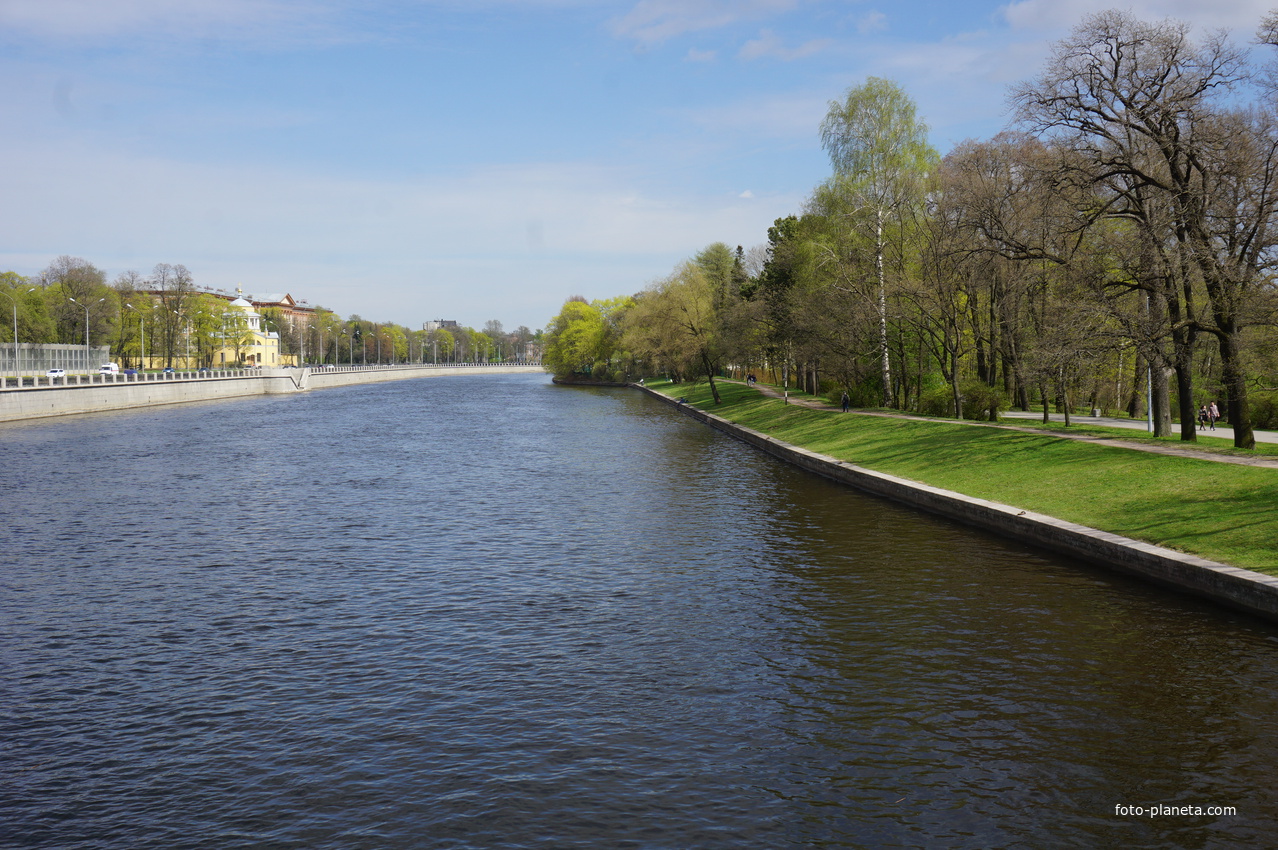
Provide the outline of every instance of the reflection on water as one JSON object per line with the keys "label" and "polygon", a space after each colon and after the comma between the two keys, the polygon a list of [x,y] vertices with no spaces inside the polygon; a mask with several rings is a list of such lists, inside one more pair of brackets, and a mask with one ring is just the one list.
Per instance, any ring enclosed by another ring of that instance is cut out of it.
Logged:
{"label": "reflection on water", "polygon": [[[0,845],[27,847],[497,847],[1262,846],[1277,820],[1270,789],[1278,750],[1267,718],[1278,694],[1278,632],[1264,624],[879,502],[782,465],[631,391],[554,388],[539,377],[454,377],[0,427],[0,457],[14,497],[0,504],[3,648],[0,695],[5,791],[0,797]],[[1120,817],[1115,805],[1236,806],[1235,817]]]}

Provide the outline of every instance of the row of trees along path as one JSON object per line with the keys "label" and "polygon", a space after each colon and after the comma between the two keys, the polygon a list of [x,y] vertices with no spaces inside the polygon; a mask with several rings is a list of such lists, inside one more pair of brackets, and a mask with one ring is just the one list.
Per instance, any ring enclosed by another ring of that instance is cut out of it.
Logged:
{"label": "row of trees along path", "polygon": [[[954,424],[997,429],[1044,435],[1158,454],[1248,466],[1278,469],[1278,459],[1264,457],[1217,454],[1206,448],[1189,448],[1181,445],[1155,444],[1055,430],[964,420],[943,420],[948,424]],[[839,407],[814,398],[790,396],[784,391],[771,386],[755,383],[754,387],[760,394],[770,398],[783,399],[789,403],[816,410],[839,411]],[[880,411],[851,410],[850,415],[903,419],[934,422],[939,420],[926,417]],[[749,385],[742,381],[724,381],[730,383]]]}
{"label": "row of trees along path", "polygon": [[1240,449],[1255,448],[1254,428],[1278,430],[1278,58],[1278,11],[1263,19],[1244,45],[1225,32],[1196,33],[1176,20],[1150,22],[1109,10],[1087,18],[1053,49],[1041,73],[1009,90],[1014,122],[994,139],[964,141],[943,157],[931,148],[911,98],[890,80],[871,78],[831,103],[819,135],[833,168],[799,213],[776,219],[765,243],[747,251],[716,242],[634,296],[566,304],[547,331],[546,363],[557,373],[611,380],[660,375],[695,381],[742,369],[836,400],[846,390],[857,408],[880,407],[958,419],[981,409],[1114,409],[1139,419],[1152,410],[1155,436],[1171,436],[1177,419],[1182,443],[1196,442],[1195,412],[1205,403],[1217,401]]}

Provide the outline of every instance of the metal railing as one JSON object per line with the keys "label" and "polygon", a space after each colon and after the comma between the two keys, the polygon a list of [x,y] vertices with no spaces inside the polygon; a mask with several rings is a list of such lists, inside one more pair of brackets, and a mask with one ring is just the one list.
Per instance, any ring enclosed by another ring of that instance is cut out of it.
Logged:
{"label": "metal railing", "polygon": [[274,376],[303,368],[316,372],[343,372],[382,371],[394,369],[409,369],[444,370],[458,368],[497,368],[515,366],[540,367],[540,361],[509,361],[505,362],[453,363],[428,364],[414,363],[353,365],[345,364],[316,364],[303,367],[209,369],[151,372],[128,374],[124,371],[106,374],[69,374],[62,376],[35,375],[18,377],[0,376],[0,391],[83,387],[176,381],[233,379]]}

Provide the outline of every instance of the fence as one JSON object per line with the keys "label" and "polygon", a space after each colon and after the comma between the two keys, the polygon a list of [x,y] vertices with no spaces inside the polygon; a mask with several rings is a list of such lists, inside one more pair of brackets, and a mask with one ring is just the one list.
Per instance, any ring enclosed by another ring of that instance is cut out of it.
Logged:
{"label": "fence", "polygon": [[44,375],[49,369],[63,369],[70,373],[95,373],[101,365],[110,362],[109,346],[93,346],[88,349],[83,345],[22,343],[17,346],[15,362],[15,348],[12,343],[0,344],[0,375]]}

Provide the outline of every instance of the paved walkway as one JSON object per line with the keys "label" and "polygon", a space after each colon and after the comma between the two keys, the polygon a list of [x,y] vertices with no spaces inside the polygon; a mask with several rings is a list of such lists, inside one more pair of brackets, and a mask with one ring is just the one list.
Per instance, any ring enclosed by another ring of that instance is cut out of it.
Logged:
{"label": "paved walkway", "polygon": [[[1148,433],[1147,421],[1118,418],[1082,416],[1074,415],[1071,419],[1071,424],[1080,425],[1098,425],[1106,427],[1125,428]],[[1233,429],[1219,424],[1214,429],[1200,430],[1200,436],[1209,436],[1227,440],[1232,443],[1234,436]],[[1008,411],[999,413],[1001,418],[1026,419],[1041,422],[1043,417],[1041,411]],[[1252,433],[1257,443],[1278,443],[1278,432],[1257,430]],[[1049,419],[1054,423],[1064,423],[1064,415],[1052,413]],[[1179,425],[1173,422],[1173,427],[1179,435]]]}
{"label": "paved walkway", "polygon": [[[1093,436],[1069,432],[965,420],[941,420],[950,423],[1039,434],[1152,453],[1247,466],[1278,469],[1278,458],[1253,456],[1239,456],[1216,453],[1209,448],[1185,444],[1155,444],[1129,441],[1118,438]],[[1145,423],[1131,420],[1072,416],[1071,423],[1120,427],[1145,430]],[[853,410],[858,415],[934,422],[938,419],[889,412]],[[838,407],[813,399],[790,396],[789,403],[820,410],[838,410]],[[1041,422],[1042,413],[1012,411],[999,413],[1003,419],[1028,419]],[[1278,443],[1278,432],[1258,431],[1254,433],[1257,442]],[[755,384],[755,389],[765,396],[782,399],[783,392],[773,387]],[[1231,429],[1218,426],[1214,432],[1208,431],[1203,434],[1233,440],[1233,434]],[[1063,423],[1064,416],[1053,414],[1050,421]],[[729,383],[745,383],[738,380]]]}

